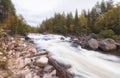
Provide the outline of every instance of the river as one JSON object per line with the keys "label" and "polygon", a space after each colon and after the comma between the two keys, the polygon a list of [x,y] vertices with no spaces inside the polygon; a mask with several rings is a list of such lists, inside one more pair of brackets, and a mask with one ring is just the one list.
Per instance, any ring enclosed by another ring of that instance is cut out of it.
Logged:
{"label": "river", "polygon": [[[66,65],[69,64],[73,67],[67,70],[72,73],[74,77],[75,78],[120,78],[120,57],[115,56],[106,54],[101,54],[103,53],[88,50],[84,49],[82,49],[79,45],[75,47],[71,41],[70,43],[70,39],[68,36],[66,39],[64,36],[58,35],[46,34],[48,35],[38,34],[29,34],[28,37],[30,37],[33,41],[35,44],[38,49],[39,47],[39,50],[45,50],[50,52],[52,56],[52,58],[56,59],[59,62]],[[64,37],[65,39],[63,40],[59,39],[62,37]]]}

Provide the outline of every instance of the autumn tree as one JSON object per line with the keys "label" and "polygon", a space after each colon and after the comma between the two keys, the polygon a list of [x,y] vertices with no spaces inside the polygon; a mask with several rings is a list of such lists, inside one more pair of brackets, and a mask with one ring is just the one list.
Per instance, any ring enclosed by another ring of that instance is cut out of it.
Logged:
{"label": "autumn tree", "polygon": [[81,32],[85,34],[88,34],[89,30],[88,29],[88,20],[83,13],[82,13],[79,18],[79,19],[81,26]]}
{"label": "autumn tree", "polygon": [[[120,6],[116,6],[118,7],[115,7],[107,12],[101,17],[99,17],[95,25],[96,29],[95,30],[104,30],[111,29],[116,33],[114,34],[120,35]],[[100,32],[102,31],[98,31]]]}

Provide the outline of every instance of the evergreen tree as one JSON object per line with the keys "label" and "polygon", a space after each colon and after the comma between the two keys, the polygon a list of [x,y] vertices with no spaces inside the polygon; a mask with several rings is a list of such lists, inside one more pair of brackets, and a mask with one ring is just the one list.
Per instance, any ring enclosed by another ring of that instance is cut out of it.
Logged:
{"label": "evergreen tree", "polygon": [[75,17],[75,21],[74,19],[75,26],[79,26],[79,21],[78,12],[76,8]]}
{"label": "evergreen tree", "polygon": [[0,15],[1,19],[0,17],[0,22],[4,22],[2,21],[7,18],[9,14],[12,14],[10,13],[15,14],[15,10],[14,6],[11,1],[12,0],[0,0]]}

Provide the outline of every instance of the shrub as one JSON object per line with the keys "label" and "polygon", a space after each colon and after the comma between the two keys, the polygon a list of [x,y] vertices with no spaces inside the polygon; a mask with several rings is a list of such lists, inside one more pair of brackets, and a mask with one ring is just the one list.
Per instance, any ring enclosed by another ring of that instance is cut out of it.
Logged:
{"label": "shrub", "polygon": [[116,40],[120,40],[120,35],[116,35],[112,36],[112,38]]}
{"label": "shrub", "polygon": [[99,35],[100,37],[107,38],[113,38],[114,34],[115,35],[114,31],[110,30],[104,30],[100,32]]}

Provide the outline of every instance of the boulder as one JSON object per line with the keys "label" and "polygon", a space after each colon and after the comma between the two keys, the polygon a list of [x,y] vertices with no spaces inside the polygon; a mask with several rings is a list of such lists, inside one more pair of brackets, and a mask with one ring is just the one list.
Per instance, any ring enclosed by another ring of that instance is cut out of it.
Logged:
{"label": "boulder", "polygon": [[40,57],[40,58],[36,60],[36,65],[42,67],[46,66],[48,63],[48,58],[44,56]]}
{"label": "boulder", "polygon": [[64,37],[59,38],[62,40],[65,40]]}
{"label": "boulder", "polygon": [[98,49],[99,45],[98,41],[96,39],[90,38],[92,39],[88,40],[88,45],[91,49],[95,50]]}
{"label": "boulder", "polygon": [[30,40],[30,39],[26,34],[25,39],[26,40]]}
{"label": "boulder", "polygon": [[116,43],[113,39],[107,38],[108,39],[101,40],[99,46],[99,48],[103,50],[104,51],[111,51],[116,49],[117,48]]}

